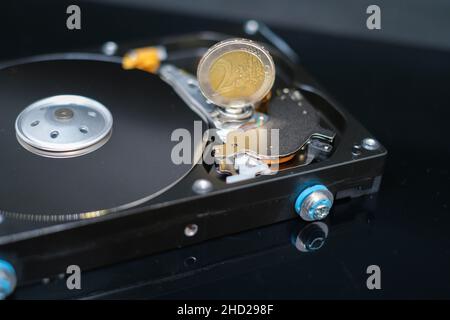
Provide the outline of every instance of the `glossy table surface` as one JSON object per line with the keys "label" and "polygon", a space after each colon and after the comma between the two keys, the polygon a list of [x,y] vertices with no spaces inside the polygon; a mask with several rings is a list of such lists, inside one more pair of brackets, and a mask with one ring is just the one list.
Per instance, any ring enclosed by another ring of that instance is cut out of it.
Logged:
{"label": "glossy table surface", "polygon": [[[94,272],[89,276],[97,283],[92,287],[106,287],[118,280],[121,289],[112,297],[167,298],[231,298],[275,299],[320,298],[450,298],[450,176],[449,172],[450,156],[449,130],[450,108],[450,52],[385,43],[335,37],[299,31],[276,30],[298,53],[304,66],[328,91],[381,141],[389,152],[381,189],[377,197],[352,204],[343,204],[343,222],[331,219],[329,223],[329,235],[323,247],[314,252],[299,252],[291,243],[290,236],[305,226],[297,220],[216,240],[193,247]],[[92,6],[91,17],[81,36],[48,29],[45,36],[32,29],[30,34],[21,33],[22,40],[14,40],[10,49],[2,54],[6,58],[51,50],[60,51],[113,39],[140,38],[181,31],[217,30],[224,31],[235,24],[192,17],[174,16],[130,10],[120,10],[121,19],[131,24],[126,30],[113,22],[119,15],[117,8],[99,8]],[[25,289],[17,294],[17,298],[35,296],[57,296],[59,283]],[[381,290],[368,290],[366,284],[368,276],[366,270],[369,265],[378,265],[381,270]],[[86,288],[85,294],[103,296],[100,292]],[[146,280],[138,286],[137,274],[143,275]],[[110,20],[95,20],[103,14],[110,15]],[[39,40],[33,43],[28,40],[33,34]],[[125,274],[130,277],[127,286]]]}

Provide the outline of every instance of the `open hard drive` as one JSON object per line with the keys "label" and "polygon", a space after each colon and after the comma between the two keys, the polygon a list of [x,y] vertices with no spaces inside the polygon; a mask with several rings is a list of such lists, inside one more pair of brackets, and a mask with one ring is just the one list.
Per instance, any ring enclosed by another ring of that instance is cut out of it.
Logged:
{"label": "open hard drive", "polygon": [[[100,48],[75,52],[38,56],[2,64],[0,71],[0,144],[2,149],[0,179],[0,260],[2,266],[3,296],[11,293],[16,285],[24,285],[60,274],[72,263],[86,270],[203,241],[209,239],[294,218],[315,222],[333,214],[333,202],[378,192],[387,150],[350,115],[336,104],[299,65],[297,56],[274,34],[264,40],[250,34],[259,26],[253,20],[245,35],[229,35],[206,32],[131,44],[107,43]],[[265,203],[288,203],[289,210],[267,212],[256,209]]]}

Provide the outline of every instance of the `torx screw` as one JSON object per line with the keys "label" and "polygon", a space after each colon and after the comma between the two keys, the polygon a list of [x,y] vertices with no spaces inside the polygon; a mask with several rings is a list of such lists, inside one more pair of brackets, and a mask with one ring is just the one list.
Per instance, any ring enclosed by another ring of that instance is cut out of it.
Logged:
{"label": "torx screw", "polygon": [[73,118],[74,114],[73,110],[72,110],[68,108],[57,108],[54,113],[57,120],[68,120]]}
{"label": "torx screw", "polygon": [[304,220],[309,221],[321,220],[325,218],[329,213],[333,203],[334,198],[331,192],[323,185],[318,184],[307,188],[301,192],[297,199],[295,203],[295,210]]}
{"label": "torx screw", "polygon": [[361,150],[361,146],[359,144],[355,144],[352,148],[352,155],[356,157],[357,156],[361,155],[362,151]]}
{"label": "torx screw", "polygon": [[317,220],[321,220],[325,218],[328,214],[330,210],[330,207],[326,205],[319,205],[314,211],[313,215],[316,221]]}

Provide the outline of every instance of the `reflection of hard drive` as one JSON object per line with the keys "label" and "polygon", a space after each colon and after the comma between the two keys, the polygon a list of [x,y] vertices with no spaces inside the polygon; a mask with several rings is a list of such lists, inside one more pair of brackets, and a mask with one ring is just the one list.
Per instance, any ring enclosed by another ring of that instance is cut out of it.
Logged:
{"label": "reflection of hard drive", "polygon": [[[291,264],[300,261],[296,269],[296,281],[301,282],[311,277],[311,269],[316,274],[320,275],[330,269],[347,272],[337,266],[342,263],[341,259],[334,261],[335,265],[324,264],[319,268],[312,268],[314,259],[311,255],[319,254],[323,250],[332,247],[332,251],[348,245],[346,235],[353,232],[358,235],[370,232],[373,225],[369,222],[373,214],[369,205],[376,200],[364,197],[351,201],[344,201],[333,206],[333,216],[326,220],[306,223],[300,219],[293,219],[265,227],[249,230],[235,235],[225,236],[175,250],[171,250],[98,269],[83,272],[83,284],[81,290],[67,290],[66,278],[54,279],[50,282],[46,281],[20,288],[14,294],[15,299],[32,299],[38,296],[41,299],[130,299],[144,299],[164,298],[177,292],[183,291],[187,282],[191,284],[189,291],[197,294],[206,283],[216,285],[219,279],[230,279],[249,272],[254,275],[280,265]],[[280,211],[292,209],[283,201],[255,205],[260,212]],[[339,277],[341,286],[345,288],[347,277]],[[351,259],[352,254],[348,251],[344,259]],[[299,294],[303,296],[309,294],[300,289]],[[352,246],[356,248],[363,243]]]}
{"label": "reflection of hard drive", "polygon": [[[203,96],[195,75],[199,59],[210,45],[230,37],[211,33],[161,40],[158,47],[134,51],[125,57],[135,61],[136,70],[124,70],[122,57],[132,46],[120,47],[115,56],[91,52],[42,56],[4,64],[0,72],[0,144],[2,149],[0,179],[0,261],[13,269],[20,285],[65,273],[69,261],[85,269],[97,267],[292,218],[299,215],[305,220],[320,220],[327,216],[334,201],[376,192],[379,188],[386,151],[362,126],[343,110],[336,106],[302,70],[270,45],[264,46],[273,58],[277,73],[271,93],[255,105],[229,109],[214,104]],[[253,206],[285,200],[293,209],[260,214]],[[151,63],[152,55],[157,55],[156,66]]]}

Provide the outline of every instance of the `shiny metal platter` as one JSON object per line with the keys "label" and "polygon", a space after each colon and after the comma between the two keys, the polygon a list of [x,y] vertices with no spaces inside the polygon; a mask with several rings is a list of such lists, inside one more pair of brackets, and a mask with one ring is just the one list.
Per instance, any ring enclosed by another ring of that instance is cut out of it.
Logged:
{"label": "shiny metal platter", "polygon": [[142,204],[167,190],[185,176],[192,169],[192,163],[175,165],[171,160],[171,152],[176,142],[171,141],[171,134],[175,129],[182,128],[193,132],[193,121],[203,121],[157,76],[137,70],[124,71],[119,63],[93,60],[72,55],[69,59],[53,55],[48,61],[23,62],[0,70],[0,147],[2,151],[0,159],[0,215],[37,220],[70,220],[90,218],[133,207]]}
{"label": "shiny metal platter", "polygon": [[64,158],[80,156],[96,150],[107,142],[112,133],[113,117],[107,108],[99,102],[84,96],[74,95],[58,95],[42,99],[33,103],[21,112],[16,120],[15,127],[17,137],[19,142],[28,150],[42,156],[58,158]]}

